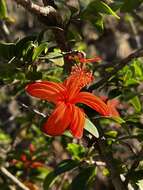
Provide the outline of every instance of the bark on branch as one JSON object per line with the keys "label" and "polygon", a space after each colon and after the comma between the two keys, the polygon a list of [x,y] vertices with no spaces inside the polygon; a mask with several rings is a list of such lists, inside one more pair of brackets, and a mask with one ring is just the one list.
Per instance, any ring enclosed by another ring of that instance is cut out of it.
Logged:
{"label": "bark on branch", "polygon": [[28,11],[33,14],[37,16],[40,20],[42,22],[46,25],[49,26],[54,26],[62,28],[63,27],[62,24],[62,20],[58,12],[54,7],[50,6],[40,6],[36,4],[29,0],[12,0],[14,1],[18,4],[20,5]]}
{"label": "bark on branch", "polygon": [[0,168],[0,172],[10,179],[13,183],[17,185],[21,190],[31,190],[27,187],[13,175],[4,167],[2,165]]}

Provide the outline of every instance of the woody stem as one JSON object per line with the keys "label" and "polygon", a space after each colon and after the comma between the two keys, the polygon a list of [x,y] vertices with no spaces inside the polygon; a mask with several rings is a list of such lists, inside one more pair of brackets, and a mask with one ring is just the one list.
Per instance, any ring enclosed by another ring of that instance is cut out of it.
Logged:
{"label": "woody stem", "polygon": [[114,160],[112,152],[106,147],[106,144],[105,140],[103,140],[99,138],[100,139],[96,140],[98,149],[98,151],[100,155],[105,162],[110,172],[110,174],[113,186],[114,186],[115,190],[126,190],[128,189],[122,181],[120,177],[120,175],[118,171],[117,167],[114,163]]}

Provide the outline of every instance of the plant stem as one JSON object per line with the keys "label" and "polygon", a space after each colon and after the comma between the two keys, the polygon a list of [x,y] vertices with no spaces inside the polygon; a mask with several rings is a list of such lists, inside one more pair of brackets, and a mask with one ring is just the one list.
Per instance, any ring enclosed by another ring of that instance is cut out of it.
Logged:
{"label": "plant stem", "polygon": [[98,149],[99,153],[105,162],[110,172],[112,182],[115,189],[116,190],[126,190],[128,189],[122,181],[120,177],[120,175],[117,168],[118,167],[114,164],[114,160],[112,152],[106,147],[105,140],[99,139],[97,141]]}

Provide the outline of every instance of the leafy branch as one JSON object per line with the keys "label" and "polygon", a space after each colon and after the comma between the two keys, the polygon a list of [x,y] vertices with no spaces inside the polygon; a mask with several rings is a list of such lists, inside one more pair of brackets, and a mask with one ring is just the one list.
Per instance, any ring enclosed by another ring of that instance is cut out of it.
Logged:
{"label": "leafy branch", "polygon": [[116,63],[114,62],[110,64],[108,63],[103,65],[103,69],[105,67],[113,67],[113,70],[109,73],[105,74],[107,75],[103,77],[105,78],[101,78],[98,82],[94,83],[93,84],[89,86],[88,90],[91,91],[95,89],[100,87],[107,82],[108,82],[108,80],[120,70],[125,66],[131,62],[131,60],[136,58],[143,57],[143,48],[142,48],[140,49],[139,49],[134,52],[125,58],[120,61],[119,61]]}

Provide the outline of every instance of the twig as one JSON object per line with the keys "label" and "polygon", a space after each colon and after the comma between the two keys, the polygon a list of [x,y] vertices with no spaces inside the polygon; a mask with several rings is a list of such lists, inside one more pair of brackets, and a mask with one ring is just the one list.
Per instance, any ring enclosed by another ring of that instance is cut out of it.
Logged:
{"label": "twig", "polygon": [[31,190],[27,187],[20,181],[8,171],[5,167],[1,166],[0,168],[0,172],[6,176],[7,177],[13,182],[20,188],[23,190]]}
{"label": "twig", "polygon": [[30,106],[25,105],[24,103],[20,103],[21,106],[25,108],[31,112],[33,112],[43,117],[44,118],[48,117],[47,116],[39,111],[35,109],[30,107]]}
{"label": "twig", "polygon": [[49,26],[53,26],[62,27],[62,20],[57,10],[51,6],[40,6],[34,3],[29,0],[12,0],[14,1],[18,4],[25,8],[26,10],[35,15],[39,18],[41,22],[42,22],[46,25]]}
{"label": "twig", "polygon": [[120,61],[118,64],[116,63],[112,71],[111,72],[106,74],[107,75],[103,77],[105,78],[100,79],[97,83],[94,83],[88,87],[88,91],[91,91],[99,87],[100,87],[108,81],[108,79],[109,79],[121,69],[128,64],[129,64],[130,61],[135,58],[143,57],[143,48],[142,48],[138,50],[128,56]]}

